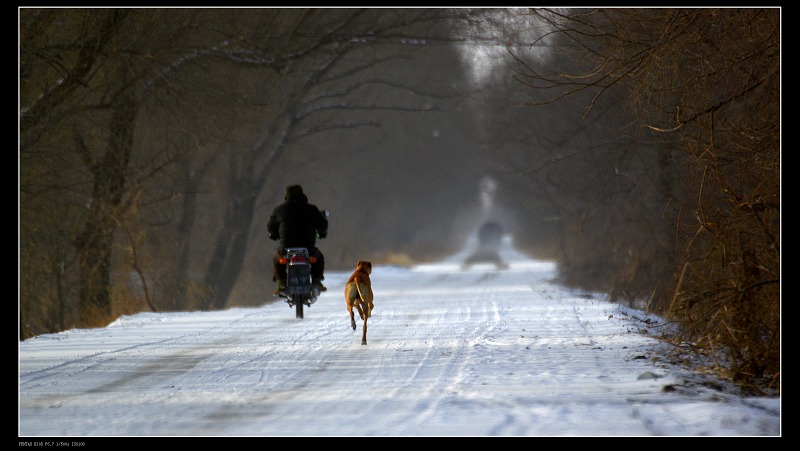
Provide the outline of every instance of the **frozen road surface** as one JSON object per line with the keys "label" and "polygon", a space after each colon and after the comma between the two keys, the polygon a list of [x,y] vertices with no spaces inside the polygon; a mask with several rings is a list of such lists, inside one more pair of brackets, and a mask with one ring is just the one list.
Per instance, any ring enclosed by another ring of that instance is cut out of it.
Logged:
{"label": "frozen road surface", "polygon": [[349,272],[327,272],[328,289],[300,320],[285,302],[213,312],[144,313],[123,317],[107,327],[38,336],[19,343],[19,437],[231,436],[697,436],[701,435],[774,436],[781,435],[781,398],[746,398],[687,369],[673,366],[658,357],[662,344],[640,333],[646,319],[655,325],[660,319],[607,302],[599,295],[567,289],[551,282],[556,272],[552,264],[529,260],[509,247],[507,240],[501,256],[508,266],[505,270],[481,264],[462,269],[463,254],[441,263],[408,268],[375,266],[372,276],[376,309],[368,324],[368,345],[361,345],[361,323],[352,331],[342,292]]}

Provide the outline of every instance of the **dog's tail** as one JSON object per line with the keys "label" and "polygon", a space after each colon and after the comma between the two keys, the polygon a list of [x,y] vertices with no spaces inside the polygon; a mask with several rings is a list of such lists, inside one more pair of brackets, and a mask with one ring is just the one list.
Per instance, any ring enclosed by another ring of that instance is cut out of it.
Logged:
{"label": "dog's tail", "polygon": [[361,283],[358,276],[356,276],[346,285],[345,294],[346,298],[350,301],[355,301],[360,298],[361,302],[365,301],[364,300],[364,296],[361,292],[360,287]]}
{"label": "dog's tail", "polygon": [[362,303],[365,303],[366,301],[363,294],[360,289],[360,285],[361,285],[360,281],[358,277],[356,277],[355,280],[354,280],[357,291]]}
{"label": "dog's tail", "polygon": [[367,318],[371,317],[371,309],[368,303],[361,290],[361,282],[358,276],[354,280],[354,284],[356,288],[357,292],[362,304],[366,310],[365,314]]}

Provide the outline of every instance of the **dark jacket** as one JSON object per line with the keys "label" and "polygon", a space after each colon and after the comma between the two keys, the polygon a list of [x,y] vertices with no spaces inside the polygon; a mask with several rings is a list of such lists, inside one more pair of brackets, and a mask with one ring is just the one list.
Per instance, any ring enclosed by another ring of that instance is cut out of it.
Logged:
{"label": "dark jacket", "polygon": [[310,251],[314,249],[317,236],[323,238],[327,236],[328,220],[316,206],[308,203],[305,194],[293,197],[288,197],[286,201],[274,209],[267,226],[270,239],[279,240],[281,249],[293,247],[307,247]]}

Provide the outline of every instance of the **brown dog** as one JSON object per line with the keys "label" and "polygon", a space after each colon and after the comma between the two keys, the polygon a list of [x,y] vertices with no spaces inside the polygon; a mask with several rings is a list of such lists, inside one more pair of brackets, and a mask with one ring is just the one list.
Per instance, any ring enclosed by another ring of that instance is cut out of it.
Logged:
{"label": "brown dog", "polygon": [[370,276],[372,269],[372,262],[359,260],[355,270],[348,280],[345,287],[344,294],[348,310],[351,320],[351,326],[355,331],[356,327],[353,308],[357,310],[361,319],[363,318],[362,345],[366,345],[367,325],[367,319],[371,317],[371,313],[374,307]]}

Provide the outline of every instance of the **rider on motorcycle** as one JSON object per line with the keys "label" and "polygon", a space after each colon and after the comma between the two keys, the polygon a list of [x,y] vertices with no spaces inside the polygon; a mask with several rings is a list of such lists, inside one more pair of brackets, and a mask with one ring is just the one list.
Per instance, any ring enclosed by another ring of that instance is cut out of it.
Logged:
{"label": "rider on motorcycle", "polygon": [[316,257],[316,262],[311,268],[313,284],[322,292],[328,290],[321,283],[324,278],[324,257],[315,244],[317,236],[322,239],[327,237],[328,221],[325,215],[314,205],[310,204],[300,185],[291,185],[286,188],[285,202],[279,205],[273,210],[267,225],[270,240],[279,240],[279,245],[273,258],[273,281],[277,281],[276,295],[287,288],[285,265],[280,263],[280,258],[286,255],[286,248],[301,247],[307,248],[311,256]]}

